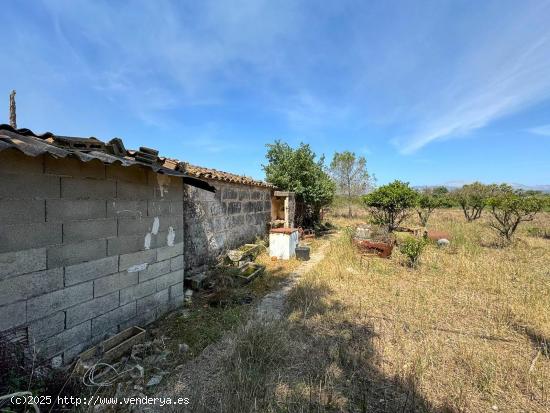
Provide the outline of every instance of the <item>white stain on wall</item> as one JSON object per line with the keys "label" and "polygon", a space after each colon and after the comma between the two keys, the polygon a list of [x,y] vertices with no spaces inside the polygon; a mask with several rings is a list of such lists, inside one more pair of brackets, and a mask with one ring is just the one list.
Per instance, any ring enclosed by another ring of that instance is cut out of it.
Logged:
{"label": "white stain on wall", "polygon": [[143,263],[141,264],[135,265],[128,268],[127,271],[130,273],[142,271],[146,269],[148,265],[147,263]]}
{"label": "white stain on wall", "polygon": [[165,175],[161,174],[156,174],[157,178],[157,182],[159,186],[161,197],[164,197],[165,193],[168,193],[168,189],[170,184],[170,176]]}
{"label": "white stain on wall", "polygon": [[146,250],[150,249],[151,243],[151,233],[147,233],[145,237],[144,243],[144,247]]}
{"label": "white stain on wall", "polygon": [[153,222],[152,231],[151,231],[154,235],[158,234],[160,223],[159,218],[157,217],[155,217]]}
{"label": "white stain on wall", "polygon": [[167,238],[167,245],[170,246],[174,246],[175,236],[176,235],[174,230],[172,226],[170,226],[168,231]]}

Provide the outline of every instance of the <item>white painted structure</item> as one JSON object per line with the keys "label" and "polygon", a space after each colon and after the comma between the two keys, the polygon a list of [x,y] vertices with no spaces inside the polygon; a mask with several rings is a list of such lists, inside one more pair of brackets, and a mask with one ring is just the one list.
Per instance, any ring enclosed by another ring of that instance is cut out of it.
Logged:
{"label": "white painted structure", "polygon": [[270,256],[278,259],[287,260],[295,256],[295,250],[299,240],[298,230],[291,228],[278,228],[270,230],[269,241]]}

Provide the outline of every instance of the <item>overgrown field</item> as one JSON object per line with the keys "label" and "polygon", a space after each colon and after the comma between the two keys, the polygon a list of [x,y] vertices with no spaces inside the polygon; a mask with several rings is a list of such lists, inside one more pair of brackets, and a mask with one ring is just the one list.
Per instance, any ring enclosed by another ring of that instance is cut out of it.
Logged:
{"label": "overgrown field", "polygon": [[[441,249],[431,244],[425,251],[416,270],[404,266],[404,258],[396,250],[390,260],[361,257],[352,245],[346,231],[330,246],[326,257],[316,268],[301,279],[298,287],[291,294],[286,319],[266,325],[252,325],[237,331],[234,349],[226,361],[216,410],[233,411],[327,411],[401,412],[416,411],[480,412],[493,411],[516,412],[549,412],[550,406],[550,241],[533,228],[549,228],[550,214],[546,213],[519,229],[516,242],[507,248],[496,248],[495,237],[482,220],[467,224],[459,210],[440,210],[430,220],[430,228],[449,232],[452,238],[450,247]],[[339,218],[338,223],[343,227],[350,222]]]}

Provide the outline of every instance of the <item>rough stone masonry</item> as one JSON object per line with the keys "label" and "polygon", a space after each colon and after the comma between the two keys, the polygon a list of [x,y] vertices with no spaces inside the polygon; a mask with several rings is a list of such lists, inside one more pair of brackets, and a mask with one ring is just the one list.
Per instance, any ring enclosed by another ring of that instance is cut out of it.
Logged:
{"label": "rough stone masonry", "polygon": [[129,326],[147,324],[182,303],[184,267],[183,181],[179,178],[160,175],[143,168],[106,165],[99,161],[82,162],[74,158],[55,159],[47,155],[32,158],[15,151],[7,150],[0,153],[0,331],[11,329],[25,329],[39,356],[67,364],[83,350]]}

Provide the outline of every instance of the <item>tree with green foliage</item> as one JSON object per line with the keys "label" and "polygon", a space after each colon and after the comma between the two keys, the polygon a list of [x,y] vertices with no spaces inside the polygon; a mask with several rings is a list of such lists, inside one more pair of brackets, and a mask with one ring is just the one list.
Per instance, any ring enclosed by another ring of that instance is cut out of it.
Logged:
{"label": "tree with green foliage", "polygon": [[494,186],[485,185],[479,182],[474,182],[474,183],[466,185],[452,193],[452,196],[460,206],[462,209],[465,217],[468,222],[472,222],[480,217],[483,210],[485,208],[487,199],[491,196],[494,189]]}
{"label": "tree with green foliage", "polygon": [[425,227],[427,224],[430,217],[434,210],[442,206],[443,204],[443,199],[440,197],[435,195],[431,190],[425,190],[419,193],[418,202],[416,209],[421,225]]}
{"label": "tree with green foliage", "polygon": [[500,185],[491,197],[488,198],[486,202],[492,217],[489,226],[499,234],[506,243],[510,242],[517,228],[521,222],[532,221],[537,213],[543,209],[544,203],[542,199],[538,196],[521,194],[513,190],[509,185]]}
{"label": "tree with green foliage", "polygon": [[298,225],[307,226],[312,226],[320,221],[320,209],[332,202],[335,192],[335,184],[325,170],[323,155],[317,159],[315,154],[308,144],[302,143],[295,149],[284,142],[278,140],[274,143],[266,145],[268,149],[266,155],[267,165],[262,165],[266,175],[266,180],[282,190],[295,192],[297,201],[306,205],[304,210],[297,208],[295,219]]}
{"label": "tree with green foliage", "polygon": [[370,210],[373,216],[375,223],[386,226],[390,232],[394,231],[410,214],[412,209],[417,205],[418,199],[418,193],[406,183],[396,180],[389,184],[380,187],[363,197],[363,202]]}
{"label": "tree with green foliage", "polygon": [[337,194],[347,196],[348,208],[348,217],[352,218],[352,209],[353,197],[366,193],[371,183],[371,178],[366,168],[366,160],[364,156],[357,157],[354,152],[347,151],[340,153],[336,152],[330,165],[330,172],[337,186]]}

